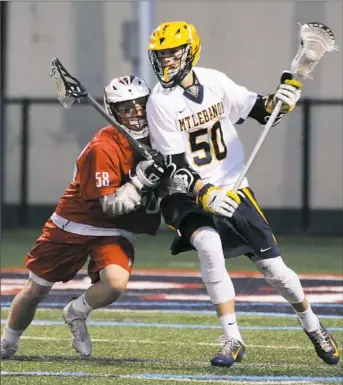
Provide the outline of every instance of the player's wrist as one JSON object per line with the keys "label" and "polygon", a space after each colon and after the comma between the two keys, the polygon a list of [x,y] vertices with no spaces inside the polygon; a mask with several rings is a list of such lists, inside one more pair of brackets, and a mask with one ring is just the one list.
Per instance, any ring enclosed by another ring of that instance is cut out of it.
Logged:
{"label": "player's wrist", "polygon": [[[265,103],[265,109],[267,113],[272,114],[273,111],[276,106],[277,102],[281,99],[277,99],[276,94],[271,94],[269,95],[268,95],[266,100]],[[291,106],[287,104],[281,100],[282,101],[282,105],[279,112],[278,117],[280,117],[285,114],[293,110],[295,106]]]}
{"label": "player's wrist", "polygon": [[[274,93],[267,95],[267,97],[265,101],[265,109],[268,114],[272,114],[273,111],[278,101],[276,98]],[[280,117],[289,111],[289,107],[283,104],[278,115],[278,117]]]}
{"label": "player's wrist", "polygon": [[204,185],[203,185],[196,195],[196,201],[198,205],[202,208],[206,208],[208,205],[209,198],[212,192],[216,190],[220,189],[220,188],[213,185],[213,184],[208,183]]}
{"label": "player's wrist", "polygon": [[265,108],[266,112],[270,114],[272,113],[275,106],[274,102],[274,98],[275,94],[269,94],[265,100]]}
{"label": "player's wrist", "polygon": [[140,180],[135,171],[135,169],[131,169],[129,174],[130,180],[131,181],[127,183],[131,183],[137,190],[141,192],[144,188],[145,187],[142,181]]}
{"label": "player's wrist", "polygon": [[154,189],[160,184],[160,180],[163,176],[164,172],[164,168],[159,165],[155,164],[153,160],[147,161],[142,161],[134,168],[130,170],[129,175],[132,183],[135,187],[141,191],[145,191]]}

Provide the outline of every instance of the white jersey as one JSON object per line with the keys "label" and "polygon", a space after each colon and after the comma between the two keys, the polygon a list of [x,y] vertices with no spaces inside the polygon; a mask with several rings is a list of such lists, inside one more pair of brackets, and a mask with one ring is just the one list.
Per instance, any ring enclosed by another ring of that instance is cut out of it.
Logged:
{"label": "white jersey", "polygon": [[[169,89],[164,89],[159,83],[155,86],[149,98],[147,106],[147,113],[152,146],[164,155],[171,155],[185,153],[189,165],[198,173],[205,183],[211,183],[217,186],[232,188],[244,166],[244,148],[233,125],[241,119],[246,119],[257,99],[257,94],[249,91],[244,87],[237,85],[223,73],[215,70],[195,67],[193,69],[201,85],[198,97],[194,98],[184,95],[184,90],[179,86]],[[240,186],[245,188],[248,184],[246,178]]]}

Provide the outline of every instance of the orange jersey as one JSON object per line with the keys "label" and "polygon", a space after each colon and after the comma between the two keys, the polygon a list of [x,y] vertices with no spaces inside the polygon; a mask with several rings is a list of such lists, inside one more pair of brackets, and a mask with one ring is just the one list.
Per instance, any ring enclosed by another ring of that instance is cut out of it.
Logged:
{"label": "orange jersey", "polygon": [[130,213],[114,218],[104,213],[98,199],[103,196],[112,194],[129,180],[129,170],[137,165],[137,160],[128,140],[111,126],[102,129],[95,135],[81,153],[76,163],[73,182],[67,188],[56,209],[55,213],[69,221],[101,228],[111,228],[122,229],[134,233],[140,233],[155,234],[160,224],[160,214],[147,214],[144,206]]}

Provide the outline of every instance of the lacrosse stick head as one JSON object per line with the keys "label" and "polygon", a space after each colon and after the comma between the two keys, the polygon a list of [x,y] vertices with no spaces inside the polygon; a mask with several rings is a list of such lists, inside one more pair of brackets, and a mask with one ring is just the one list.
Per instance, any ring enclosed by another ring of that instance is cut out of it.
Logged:
{"label": "lacrosse stick head", "polygon": [[54,57],[52,60],[51,76],[54,80],[54,84],[57,97],[62,106],[67,109],[70,108],[75,101],[79,102],[81,98],[87,97],[87,91],[77,79],[71,75],[67,71],[58,58]]}
{"label": "lacrosse stick head", "polygon": [[321,23],[311,22],[306,24],[300,25],[300,45],[297,53],[291,64],[291,72],[299,75],[304,78],[312,78],[312,73],[315,67],[326,52],[331,52],[339,49],[335,45],[335,38],[333,33],[329,27]]}

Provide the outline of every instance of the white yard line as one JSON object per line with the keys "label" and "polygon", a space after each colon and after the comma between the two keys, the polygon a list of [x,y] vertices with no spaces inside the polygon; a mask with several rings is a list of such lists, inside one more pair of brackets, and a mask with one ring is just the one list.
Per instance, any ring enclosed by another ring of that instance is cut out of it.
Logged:
{"label": "white yard line", "polygon": [[[309,384],[324,385],[318,382],[318,377],[311,378],[311,377],[292,376],[292,379],[288,379],[284,376],[241,376],[235,375],[231,376],[211,375],[184,375],[162,374],[152,374],[148,373],[142,374],[110,374],[79,372],[43,372],[39,371],[31,372],[23,372],[1,371],[1,377],[9,376],[26,377],[31,376],[40,377],[44,376],[47,377],[67,377],[84,378],[88,377],[97,378],[104,378],[104,377],[116,379],[124,378],[136,380],[155,380],[160,381],[160,380],[176,382],[190,382],[228,384],[248,384],[279,385],[284,384],[291,385],[307,385]],[[325,378],[321,377],[320,380],[335,383],[340,383],[342,378],[338,377]]]}
{"label": "white yard line", "polygon": [[[141,344],[161,344],[183,346],[188,346],[192,345],[201,346],[221,346],[217,343],[197,342],[186,342],[164,341],[160,341],[145,339],[146,340],[126,339],[99,339],[93,338],[91,342],[113,343],[114,342],[128,343]],[[246,346],[247,348],[270,349],[274,349],[291,350],[295,349],[304,350],[313,350],[313,346],[291,346],[269,345],[253,345],[247,344]],[[50,337],[28,336],[22,336],[21,339],[33,340],[54,341],[70,341],[70,338]],[[343,347],[339,347],[341,350]]]}
{"label": "white yard line", "polygon": [[[218,325],[199,324],[159,323],[152,323],[142,322],[135,320],[135,322],[129,322],[128,320],[122,321],[93,321],[88,321],[88,326],[107,327],[127,327],[150,328],[161,328],[178,329],[217,330],[222,328]],[[239,327],[244,330],[248,330],[269,331],[296,331],[301,330],[301,326],[253,326],[255,325],[248,326],[242,325],[244,326]],[[31,324],[33,326],[61,326],[65,324],[63,321],[45,320],[33,320]],[[343,331],[343,327],[332,327],[327,330],[338,331]],[[1,324],[7,324],[7,319],[1,319]]]}

